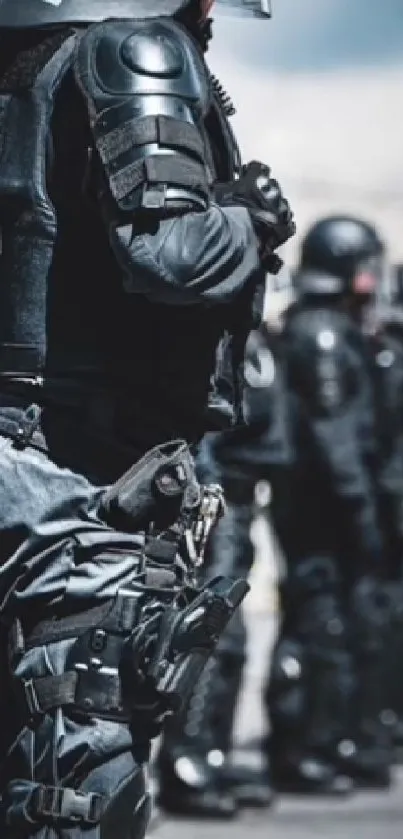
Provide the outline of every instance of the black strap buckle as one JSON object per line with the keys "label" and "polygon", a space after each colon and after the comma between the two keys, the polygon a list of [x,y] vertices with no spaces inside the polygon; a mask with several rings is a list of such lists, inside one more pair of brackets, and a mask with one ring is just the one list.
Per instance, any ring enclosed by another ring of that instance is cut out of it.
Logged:
{"label": "black strap buckle", "polygon": [[100,822],[104,808],[104,797],[95,793],[83,793],[70,788],[66,788],[46,786],[39,786],[34,792],[31,800],[30,813],[37,822],[49,821],[53,823],[62,822],[72,824],[95,825]]}

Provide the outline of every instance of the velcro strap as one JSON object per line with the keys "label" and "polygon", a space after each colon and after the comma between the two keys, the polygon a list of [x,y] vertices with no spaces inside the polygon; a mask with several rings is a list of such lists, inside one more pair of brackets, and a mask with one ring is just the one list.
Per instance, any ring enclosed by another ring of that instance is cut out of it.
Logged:
{"label": "velcro strap", "polygon": [[93,793],[82,793],[70,788],[66,788],[46,786],[38,786],[32,796],[29,809],[30,816],[37,822],[50,822],[54,824],[60,822],[68,824],[96,825],[100,822],[105,805],[105,800],[103,796]]}
{"label": "velcro strap", "polygon": [[129,164],[109,177],[109,183],[112,194],[116,201],[119,202],[143,184],[167,184],[199,190],[203,195],[208,192],[207,178],[204,166],[181,155],[158,155]]}
{"label": "velcro strap", "polygon": [[162,147],[187,151],[197,156],[203,164],[204,158],[204,144],[198,129],[192,124],[166,116],[148,116],[141,118],[133,117],[113,129],[102,133],[102,125],[105,118],[104,115],[95,127],[97,148],[103,163],[107,166],[114,160],[131,149],[145,145],[155,143]]}
{"label": "velcro strap", "polygon": [[74,704],[75,700],[78,681],[78,673],[71,671],[58,675],[52,675],[29,680],[16,680],[15,685],[17,692],[17,697],[25,712],[27,712],[28,718],[34,718],[42,715],[53,709]]}
{"label": "velcro strap", "polygon": [[29,649],[46,644],[54,643],[71,638],[79,637],[88,630],[96,626],[103,621],[111,610],[111,601],[107,602],[81,613],[76,614],[63,618],[55,618],[38,623],[34,629],[25,635],[25,649]]}

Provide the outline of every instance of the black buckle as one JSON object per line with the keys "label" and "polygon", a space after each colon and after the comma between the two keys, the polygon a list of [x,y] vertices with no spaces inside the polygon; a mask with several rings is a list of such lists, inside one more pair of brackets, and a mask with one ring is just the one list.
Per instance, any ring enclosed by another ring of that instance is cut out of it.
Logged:
{"label": "black buckle", "polygon": [[104,797],[95,793],[83,793],[70,788],[66,788],[46,786],[39,786],[35,791],[32,797],[30,811],[33,818],[40,823],[42,821],[49,821],[53,823],[63,822],[75,825],[79,824],[96,825],[101,821]]}

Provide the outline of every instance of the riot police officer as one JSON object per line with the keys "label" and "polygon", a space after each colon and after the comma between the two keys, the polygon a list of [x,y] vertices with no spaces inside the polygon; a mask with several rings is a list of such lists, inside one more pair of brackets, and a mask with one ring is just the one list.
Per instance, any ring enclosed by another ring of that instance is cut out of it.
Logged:
{"label": "riot police officer", "polygon": [[385,655],[385,667],[384,676],[386,691],[386,702],[383,717],[391,732],[392,742],[400,749],[403,742],[403,681],[400,677],[403,646],[403,576],[402,572],[403,540],[403,321],[402,298],[402,270],[397,266],[387,272],[380,294],[380,303],[373,329],[369,338],[373,361],[374,378],[379,416],[380,478],[380,500],[386,543],[386,553],[388,584],[390,599],[390,636]]}
{"label": "riot police officer", "polygon": [[[239,350],[252,318],[259,269],[293,230],[289,208],[266,167],[256,164],[241,170],[228,122],[203,57],[210,29],[207,19],[210,0],[19,0],[0,0],[0,219],[1,233],[0,348],[0,591],[3,659],[7,639],[8,659],[2,661],[2,835],[49,837],[64,836],[143,837],[150,809],[143,771],[150,740],[180,701],[190,672],[198,673],[244,590],[217,580],[203,595],[187,588],[190,565],[198,559],[192,524],[201,506],[187,443],[197,440],[205,429],[206,402],[220,342],[229,334]],[[224,207],[214,193],[217,179],[226,183]],[[190,653],[196,635],[198,654]],[[157,448],[132,466],[152,446]],[[239,308],[248,315],[240,324]]]}
{"label": "riot police officer", "polygon": [[372,362],[361,324],[382,270],[384,247],[374,228],[362,221],[348,216],[325,218],[314,225],[302,242],[301,261],[294,278],[299,297],[288,311],[282,339],[296,458],[293,476],[292,510],[288,527],[283,533],[283,546],[289,570],[283,588],[283,624],[274,656],[267,696],[273,728],[270,753],[275,781],[280,788],[311,792],[345,792],[351,789],[351,781],[381,785],[389,782],[389,751],[379,719],[383,698],[380,694],[382,657],[387,629],[387,607],[383,587],[386,551],[379,499],[378,432]]}
{"label": "riot police officer", "polygon": [[[255,553],[250,534],[254,510],[254,489],[259,480],[270,481],[276,518],[285,517],[284,503],[288,493],[287,477],[290,458],[281,374],[270,346],[270,335],[263,325],[250,335],[246,348],[244,410],[247,425],[207,436],[201,445],[197,461],[199,476],[204,482],[218,481],[224,488],[228,510],[213,533],[204,570],[207,580],[219,573],[232,578],[249,576]],[[215,656],[211,659],[191,697],[184,714],[169,727],[160,756],[160,801],[164,808],[175,813],[230,818],[235,814],[238,806],[268,806],[271,801],[270,781],[266,773],[231,764],[230,758],[234,717],[241,684],[246,653],[246,631],[242,617],[238,610],[223,636]]]}

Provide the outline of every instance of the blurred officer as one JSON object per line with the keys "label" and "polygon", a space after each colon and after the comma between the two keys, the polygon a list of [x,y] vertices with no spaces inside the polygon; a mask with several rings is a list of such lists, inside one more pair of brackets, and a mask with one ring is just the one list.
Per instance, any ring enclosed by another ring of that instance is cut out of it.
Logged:
{"label": "blurred officer", "polygon": [[378,498],[377,423],[371,357],[361,325],[382,271],[384,247],[373,227],[353,217],[331,217],[315,223],[302,244],[301,263],[294,280],[300,297],[288,310],[282,341],[296,459],[293,474],[292,507],[288,527],[283,530],[283,546],[289,569],[283,589],[283,625],[274,656],[267,698],[272,723],[271,754],[274,781],[278,788],[309,792],[345,792],[352,788],[352,780],[379,785],[389,783],[389,755],[379,717],[383,699],[380,695],[380,676],[387,614],[382,583],[385,547]]}
{"label": "blurred officer", "polygon": [[[258,480],[269,480],[272,487],[274,516],[279,523],[284,519],[287,478],[290,457],[282,380],[269,346],[269,335],[264,326],[252,333],[247,345],[244,409],[248,425],[212,435],[205,439],[199,454],[199,477],[223,484],[228,507],[227,512],[214,532],[205,571],[208,579],[224,574],[230,578],[248,574],[253,563],[254,551],[250,536],[254,507],[254,489]],[[271,799],[269,780],[265,775],[231,766],[228,759],[231,748],[233,724],[246,654],[246,631],[241,614],[229,625],[216,656],[208,666],[190,701],[184,718],[172,725],[165,739],[160,758],[160,801],[164,808],[176,813],[231,818],[239,805],[267,806]]]}
{"label": "blurred officer", "polygon": [[380,501],[387,543],[388,585],[390,600],[390,636],[385,655],[386,706],[382,717],[390,727],[393,742],[400,748],[403,744],[403,675],[400,675],[403,652],[403,271],[400,265],[388,273],[389,283],[385,283],[386,293],[381,301],[380,314],[371,341],[374,363],[374,372],[380,416],[379,436],[382,465],[380,480]]}

